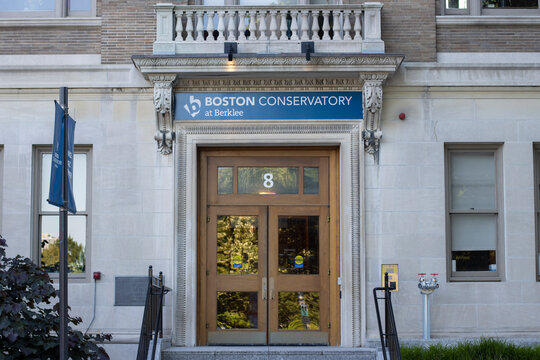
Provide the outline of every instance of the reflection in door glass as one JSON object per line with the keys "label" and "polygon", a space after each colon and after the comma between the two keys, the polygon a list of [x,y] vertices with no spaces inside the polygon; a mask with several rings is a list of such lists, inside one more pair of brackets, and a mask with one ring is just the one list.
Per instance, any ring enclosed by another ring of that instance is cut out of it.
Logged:
{"label": "reflection in door glass", "polygon": [[319,330],[320,326],[319,325],[320,320],[319,315],[319,292],[279,292],[278,315],[279,329],[286,330]]}
{"label": "reflection in door glass", "polygon": [[217,217],[217,274],[257,274],[258,264],[258,216],[240,216],[225,215]]}
{"label": "reflection in door glass", "polygon": [[261,195],[274,194],[298,194],[298,167],[238,167],[238,194],[257,194]]}
{"label": "reflection in door glass", "polygon": [[257,298],[257,292],[217,292],[217,328],[222,330],[231,329],[252,329],[258,327]]}
{"label": "reflection in door glass", "polygon": [[233,167],[218,167],[218,194],[232,194],[233,192]]}
{"label": "reflection in door glass", "polygon": [[279,262],[279,272],[286,274],[319,274],[319,216],[279,216],[278,221]]}
{"label": "reflection in door glass", "polygon": [[319,194],[319,167],[305,167],[303,173],[304,171],[304,175],[303,182],[304,180],[303,193],[306,194]]}

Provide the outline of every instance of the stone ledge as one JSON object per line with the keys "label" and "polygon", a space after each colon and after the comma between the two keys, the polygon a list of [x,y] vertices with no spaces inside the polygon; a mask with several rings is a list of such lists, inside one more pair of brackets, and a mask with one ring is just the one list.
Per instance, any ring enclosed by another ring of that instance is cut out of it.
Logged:
{"label": "stone ledge", "polygon": [[484,15],[480,16],[460,15],[445,15],[441,16],[436,16],[436,26],[453,25],[540,25],[540,16],[533,16],[529,15],[519,16],[514,15],[512,16],[496,16]]}
{"label": "stone ledge", "polygon": [[57,18],[51,17],[53,18],[4,18],[0,19],[0,27],[100,27],[102,24],[102,19],[97,17],[73,17]]}

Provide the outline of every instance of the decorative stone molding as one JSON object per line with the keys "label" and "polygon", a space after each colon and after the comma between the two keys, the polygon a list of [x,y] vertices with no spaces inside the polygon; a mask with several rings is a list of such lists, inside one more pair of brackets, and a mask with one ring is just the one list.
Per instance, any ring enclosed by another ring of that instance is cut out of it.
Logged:
{"label": "decorative stone molding", "polygon": [[[360,143],[360,127],[358,123],[308,124],[297,123],[287,124],[278,123],[254,124],[206,123],[186,125],[180,122],[175,122],[175,131],[177,135],[175,142],[177,189],[176,250],[176,280],[175,284],[176,294],[173,345],[178,346],[194,346],[188,341],[192,316],[189,299],[192,295],[190,291],[193,280],[187,273],[197,270],[187,267],[193,257],[191,250],[193,242],[198,241],[189,231],[190,223],[196,222],[196,216],[188,205],[188,199],[194,189],[192,184],[188,186],[190,175],[194,168],[188,168],[189,158],[192,154],[187,148],[194,148],[191,137],[201,137],[201,135],[218,136],[226,135],[228,139],[245,135],[253,135],[260,138],[261,135],[310,135],[314,138],[322,138],[331,134],[343,134],[346,140],[350,145],[350,155],[345,157],[346,162],[342,165],[350,170],[348,180],[344,180],[350,190],[350,203],[344,206],[350,209],[349,223],[342,228],[349,230],[344,232],[342,240],[350,243],[350,251],[342,256],[349,258],[351,270],[350,287],[350,294],[346,294],[352,310],[350,327],[352,346],[361,346],[361,307],[366,305],[361,303],[362,282],[361,275],[365,266],[365,260],[362,256],[364,245],[361,238],[360,197],[360,189],[362,158]],[[253,146],[262,146],[261,142]]]}
{"label": "decorative stone molding", "polygon": [[[234,60],[234,66],[248,66],[281,65],[354,65],[400,65],[403,56],[379,55],[333,55],[331,56],[314,53],[310,61],[306,61],[304,55],[265,55],[235,55]],[[227,54],[214,54],[214,56],[179,56],[137,55],[131,56],[137,67],[158,66],[186,66],[190,67],[209,66],[222,66],[233,65],[228,61]]]}
{"label": "decorative stone molding", "polygon": [[198,78],[194,79],[179,79],[176,83],[176,88],[187,89],[194,91],[257,91],[262,88],[267,89],[271,89],[274,91],[290,91],[292,87],[296,90],[306,89],[311,91],[316,90],[357,91],[363,86],[363,81],[359,78],[320,78],[298,78],[276,79],[265,78],[261,79],[202,79]]}
{"label": "decorative stone molding", "polygon": [[378,156],[380,141],[382,137],[381,124],[381,114],[383,93],[382,86],[382,80],[368,80],[364,82],[363,90],[364,110],[364,130],[362,131],[362,135],[364,143],[364,149],[370,154],[374,155],[376,162],[378,162]]}
{"label": "decorative stone molding", "polygon": [[168,155],[172,153],[172,148],[175,137],[175,134],[172,127],[173,121],[172,104],[173,106],[173,95],[172,90],[176,75],[153,75],[148,78],[154,83],[154,106],[156,113],[156,124],[157,130],[154,137],[158,144],[158,150],[164,155]]}

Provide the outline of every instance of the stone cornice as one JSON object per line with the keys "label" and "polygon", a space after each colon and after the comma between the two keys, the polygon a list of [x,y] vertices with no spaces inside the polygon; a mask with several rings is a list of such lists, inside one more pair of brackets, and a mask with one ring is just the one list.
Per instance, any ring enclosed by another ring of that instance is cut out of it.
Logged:
{"label": "stone cornice", "polygon": [[[176,85],[177,91],[254,91],[262,88],[274,91],[289,91],[293,89],[326,90],[330,89],[335,90],[345,91],[349,90],[353,91],[361,89],[364,81],[362,77],[347,78],[325,77],[319,77],[315,78],[289,78],[285,79],[267,78],[248,79],[228,78],[224,79],[220,78],[214,78],[210,79],[206,78],[181,78],[177,80]],[[386,77],[386,73],[372,74],[374,76]]]}
{"label": "stone cornice", "polygon": [[436,16],[436,22],[437,26],[462,25],[466,26],[469,25],[540,25],[540,16],[536,15],[508,15],[502,16],[484,15],[480,16],[460,15],[446,15],[442,16]]}
{"label": "stone cornice", "polygon": [[147,78],[150,74],[176,73],[183,77],[191,77],[201,75],[220,75],[229,74],[233,76],[243,74],[271,74],[276,76],[293,73],[302,74],[331,72],[335,74],[341,74],[350,76],[355,73],[381,73],[390,74],[396,71],[403,60],[403,55],[369,54],[345,54],[341,55],[321,54],[312,54],[311,61],[306,61],[304,56],[295,54],[289,55],[278,54],[252,55],[236,55],[233,62],[228,62],[225,54],[211,55],[192,55],[188,56],[178,55],[135,55],[131,57],[138,70]]}
{"label": "stone cornice", "polygon": [[0,27],[71,27],[100,27],[102,24],[102,19],[99,17],[74,17],[58,18],[55,17],[51,18],[0,18]]}

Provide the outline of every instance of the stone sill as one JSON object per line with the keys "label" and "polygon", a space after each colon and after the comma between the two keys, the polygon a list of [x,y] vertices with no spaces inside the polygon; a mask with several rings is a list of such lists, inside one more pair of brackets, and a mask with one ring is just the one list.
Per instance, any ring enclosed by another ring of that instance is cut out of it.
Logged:
{"label": "stone sill", "polygon": [[63,18],[0,18],[0,27],[59,27],[57,26],[66,27],[100,27],[102,23],[102,19],[97,17],[67,17]]}
{"label": "stone sill", "polygon": [[484,15],[480,16],[460,15],[446,15],[442,16],[436,16],[436,24],[441,26],[448,25],[524,25],[540,25],[540,16],[533,16],[529,15],[523,16],[518,16],[514,15],[510,16],[496,16]]}

